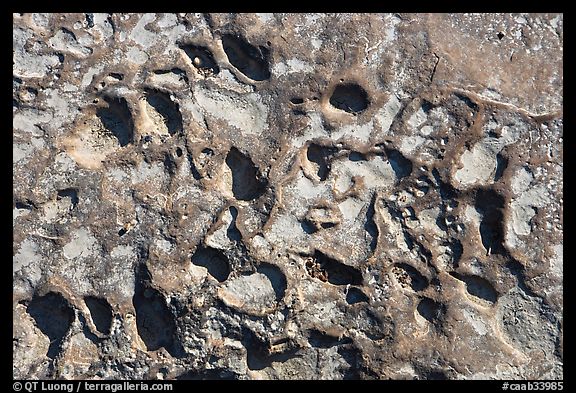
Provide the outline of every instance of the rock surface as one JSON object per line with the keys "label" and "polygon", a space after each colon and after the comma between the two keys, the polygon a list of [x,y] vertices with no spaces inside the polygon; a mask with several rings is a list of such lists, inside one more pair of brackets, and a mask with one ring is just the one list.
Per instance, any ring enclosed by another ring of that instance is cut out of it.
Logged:
{"label": "rock surface", "polygon": [[485,379],[562,379],[563,175],[563,15],[543,14],[14,14],[13,33],[13,228],[14,378],[199,379]]}

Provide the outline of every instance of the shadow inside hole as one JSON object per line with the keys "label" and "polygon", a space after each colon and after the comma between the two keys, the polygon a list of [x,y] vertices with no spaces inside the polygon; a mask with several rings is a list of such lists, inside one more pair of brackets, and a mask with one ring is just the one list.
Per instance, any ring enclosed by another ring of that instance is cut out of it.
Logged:
{"label": "shadow inside hole", "polygon": [[88,28],[90,28],[94,27],[94,14],[92,13],[86,13],[85,16],[86,21]]}
{"label": "shadow inside hole", "polygon": [[179,68],[173,68],[171,69],[162,69],[156,70],[155,69],[154,74],[158,75],[162,75],[172,73],[175,75],[177,75],[179,79],[184,81],[184,82],[188,83],[188,78],[185,71]]}
{"label": "shadow inside hole", "polygon": [[[337,348],[337,352],[344,360],[347,363],[348,367],[346,367],[343,373],[342,380],[356,380],[361,379],[361,373],[360,368],[361,360],[361,356],[359,352],[356,348],[346,348],[350,346],[341,346]],[[376,378],[378,376],[373,376]]]}
{"label": "shadow inside hole", "polygon": [[495,182],[499,180],[502,176],[505,170],[508,165],[508,159],[501,154],[499,152],[496,157],[497,161],[496,172],[495,170],[494,180]]}
{"label": "shadow inside hole", "polygon": [[33,208],[33,206],[32,205],[25,202],[20,201],[16,201],[15,204],[15,208],[18,209],[23,209],[31,211]]}
{"label": "shadow inside hole", "polygon": [[98,109],[96,114],[106,129],[112,133],[117,139],[120,146],[123,147],[127,145],[133,141],[134,134],[132,118],[127,102],[124,98],[105,98],[105,100],[108,104],[108,107]]}
{"label": "shadow inside hole", "polygon": [[270,281],[275,293],[276,298],[277,302],[283,299],[287,286],[287,281],[286,277],[282,271],[277,267],[271,264],[266,263],[262,263],[257,267],[257,272],[265,275]]}
{"label": "shadow inside hole", "polygon": [[456,272],[450,272],[450,274],[457,279],[464,282],[467,290],[470,295],[474,296],[492,304],[496,302],[498,298],[498,293],[489,281],[479,276],[471,275],[463,275]]}
{"label": "shadow inside hole", "polygon": [[348,288],[348,292],[346,296],[346,300],[348,304],[352,305],[358,303],[364,302],[368,303],[369,299],[367,295],[365,294],[359,289],[355,287]]}
{"label": "shadow inside hole", "polygon": [[442,315],[444,311],[444,306],[441,304],[429,298],[424,297],[419,303],[417,307],[417,312],[426,320],[431,323],[435,323]]}
{"label": "shadow inside hole", "polygon": [[428,279],[412,266],[408,264],[404,263],[398,263],[394,266],[403,270],[410,278],[410,285],[413,290],[417,292],[425,289],[429,284]]}
{"label": "shadow inside hole", "polygon": [[478,110],[478,105],[472,101],[469,97],[461,94],[455,94],[456,97],[460,100],[464,102],[467,106],[475,111]]}
{"label": "shadow inside hole", "polygon": [[251,200],[256,198],[264,193],[267,182],[263,179],[259,171],[250,158],[234,147],[232,147],[226,158],[226,163],[232,173],[232,191],[236,199],[241,200]]}
{"label": "shadow inside hole", "polygon": [[193,256],[192,259],[192,263],[198,266],[205,267],[210,275],[220,282],[224,281],[229,277],[231,270],[228,260],[224,254],[219,250],[209,247],[204,248],[199,248]]}
{"label": "shadow inside hole", "polygon": [[269,54],[269,50],[263,46],[255,47],[242,38],[238,36],[230,34],[226,34],[222,36],[222,45],[230,63],[246,76],[255,81],[261,81],[269,79],[271,75],[270,73],[268,60]]}
{"label": "shadow inside hole", "polygon": [[316,251],[313,257],[316,262],[320,265],[320,269],[326,272],[328,282],[335,285],[362,285],[363,278],[360,270],[354,267],[347,265],[332,258],[319,251]]}
{"label": "shadow inside hole", "polygon": [[336,108],[351,113],[358,113],[363,111],[368,108],[369,103],[368,94],[363,88],[356,84],[341,84],[336,87],[329,100],[330,104]]}
{"label": "shadow inside hole", "polygon": [[146,98],[148,103],[159,113],[166,125],[169,134],[173,135],[182,131],[183,127],[182,115],[181,114],[178,105],[170,99],[170,95],[162,92],[148,89]]}
{"label": "shadow inside hole", "polygon": [[300,225],[301,225],[302,230],[307,234],[312,234],[318,231],[314,224],[309,221],[305,219],[306,220],[301,221]]}
{"label": "shadow inside hole", "polygon": [[220,70],[212,54],[208,48],[202,46],[190,45],[181,45],[180,48],[184,50],[184,51],[191,60],[194,67],[204,70],[210,70],[214,74],[218,74]]}
{"label": "shadow inside hole", "polygon": [[364,228],[371,238],[369,246],[372,251],[375,251],[378,241],[378,236],[379,232],[374,218],[375,212],[375,208],[374,208],[376,200],[376,195],[374,195],[366,213],[366,222]]}
{"label": "shadow inside hole", "polygon": [[352,340],[348,337],[344,337],[340,338],[332,336],[317,330],[311,330],[309,334],[308,341],[312,347],[317,348],[329,348],[340,345],[352,343]]}
{"label": "shadow inside hole", "polygon": [[320,226],[323,229],[327,229],[335,227],[337,224],[333,222],[322,222],[321,221]]}
{"label": "shadow inside hole", "polygon": [[402,155],[403,154],[396,150],[388,150],[387,153],[388,159],[393,170],[397,178],[401,179],[411,174],[413,169],[413,165],[411,161]]}
{"label": "shadow inside hole", "polygon": [[505,201],[503,196],[493,190],[487,189],[482,189],[477,192],[475,204],[475,208],[482,217],[479,229],[482,243],[486,251],[490,250],[490,254],[505,254],[504,241],[504,221],[503,210]]}
{"label": "shadow inside hole", "polygon": [[315,144],[310,144],[307,150],[307,160],[317,165],[317,175],[322,181],[326,180],[329,174],[330,170],[330,164],[328,159],[332,152],[332,149],[328,148]]}
{"label": "shadow inside hole", "polygon": [[366,161],[367,159],[365,155],[361,153],[353,151],[351,153],[350,151],[349,157],[348,157],[350,161],[356,162],[361,161]]}
{"label": "shadow inside hole", "polygon": [[177,330],[173,315],[168,308],[166,300],[160,292],[149,285],[150,275],[146,267],[140,266],[137,275],[135,290],[133,298],[133,304],[136,314],[136,325],[138,334],[146,346],[148,351],[155,351],[163,347],[174,357],[180,357],[184,356],[184,352],[179,341],[175,338],[177,334]]}
{"label": "shadow inside hole", "polygon": [[78,318],[82,327],[82,331],[85,337],[91,341],[93,343],[97,345],[101,341],[99,337],[92,333],[90,329],[88,328],[88,324],[83,314],[79,312],[78,317]]}
{"label": "shadow inside hole", "polygon": [[454,268],[458,268],[459,264],[460,261],[463,254],[463,248],[462,244],[459,240],[455,239],[453,241],[445,244],[443,245],[446,246],[450,249],[452,258],[452,265]]}
{"label": "shadow inside hole", "polygon": [[230,240],[238,242],[242,239],[242,236],[236,225],[236,221],[238,213],[237,209],[233,206],[229,207],[229,211],[232,217],[232,220],[227,229],[227,236]]}
{"label": "shadow inside hole", "polygon": [[124,75],[120,73],[110,73],[109,75],[110,77],[119,81],[123,80],[124,79]]}
{"label": "shadow inside hole", "polygon": [[79,200],[78,196],[78,192],[76,189],[72,188],[68,188],[68,189],[59,190],[57,194],[57,198],[59,199],[66,198],[70,198],[70,200],[74,208],[78,204]]}
{"label": "shadow inside hole", "polygon": [[97,330],[101,333],[106,335],[110,334],[111,327],[113,314],[110,306],[106,299],[89,296],[84,298],[84,300],[90,312],[91,317]]}
{"label": "shadow inside hole", "polygon": [[74,310],[70,307],[67,301],[59,293],[50,292],[47,295],[33,298],[27,307],[27,311],[31,317],[35,320],[37,327],[49,338],[50,342],[47,354],[49,358],[53,359],[59,354],[62,341],[74,321],[75,315]]}

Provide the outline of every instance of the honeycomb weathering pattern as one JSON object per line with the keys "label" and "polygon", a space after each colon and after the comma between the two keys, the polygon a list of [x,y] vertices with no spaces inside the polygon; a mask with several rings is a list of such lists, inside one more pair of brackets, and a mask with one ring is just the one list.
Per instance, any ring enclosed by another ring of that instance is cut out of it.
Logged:
{"label": "honeycomb weathering pattern", "polygon": [[14,378],[51,379],[563,379],[563,144],[563,14],[105,14],[13,14],[13,320]]}

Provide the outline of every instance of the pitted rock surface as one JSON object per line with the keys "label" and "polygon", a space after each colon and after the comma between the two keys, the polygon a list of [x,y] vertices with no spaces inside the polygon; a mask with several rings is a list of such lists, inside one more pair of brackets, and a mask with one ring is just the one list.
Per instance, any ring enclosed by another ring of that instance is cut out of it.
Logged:
{"label": "pitted rock surface", "polygon": [[13,14],[13,270],[14,378],[51,379],[563,379],[563,286],[563,15],[550,14]]}

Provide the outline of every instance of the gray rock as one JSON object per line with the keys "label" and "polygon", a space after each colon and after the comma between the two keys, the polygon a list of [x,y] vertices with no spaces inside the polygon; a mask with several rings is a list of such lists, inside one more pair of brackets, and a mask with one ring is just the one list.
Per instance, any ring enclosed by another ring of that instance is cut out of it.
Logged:
{"label": "gray rock", "polygon": [[13,372],[14,378],[65,379],[563,379],[563,116],[563,15],[550,14],[67,14],[13,14],[13,231]]}

